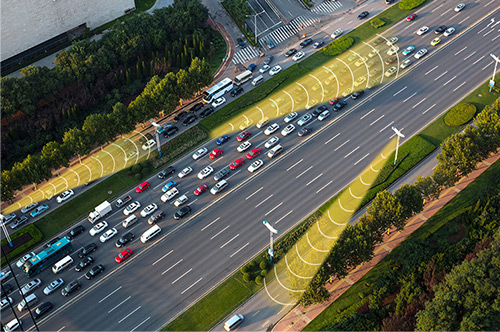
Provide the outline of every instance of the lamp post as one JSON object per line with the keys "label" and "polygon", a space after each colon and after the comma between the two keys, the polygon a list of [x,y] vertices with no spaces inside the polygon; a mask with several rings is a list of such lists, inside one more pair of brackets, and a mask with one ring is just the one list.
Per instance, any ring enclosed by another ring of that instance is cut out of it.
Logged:
{"label": "lamp post", "polygon": [[500,61],[500,59],[492,53],[490,53],[490,55],[495,61],[494,69],[493,73],[492,78],[489,83],[490,87],[490,89],[489,91],[491,92],[493,87],[495,84],[495,76],[497,68],[497,65]]}
{"label": "lamp post", "polygon": [[405,138],[405,135],[403,134],[397,129],[393,126],[392,125],[392,130],[396,133],[397,137],[397,144],[395,156],[394,165],[396,165],[397,161],[397,159],[399,143],[400,138]]}
{"label": "lamp post", "polygon": [[273,236],[274,234],[278,234],[278,230],[274,229],[267,221],[263,221],[263,223],[270,232],[270,246],[268,250],[268,254],[269,252],[271,262],[274,255],[273,246],[273,241],[274,243]]}
{"label": "lamp post", "polygon": [[6,218],[1,213],[0,216],[0,225],[2,229],[10,247],[12,248],[13,246],[13,244],[11,240],[10,235],[7,230],[6,228],[6,224],[5,222]]}
{"label": "lamp post", "polygon": [[265,12],[266,11],[262,11],[260,12],[255,14],[254,16],[254,20],[255,34],[255,41],[258,46],[257,31],[257,24],[256,22],[257,16]]}
{"label": "lamp post", "polygon": [[[161,153],[161,149],[159,135],[157,130],[155,130],[157,144],[157,148],[159,155],[160,159],[162,157]],[[162,126],[152,120],[150,120],[151,123],[154,127],[159,128]]]}

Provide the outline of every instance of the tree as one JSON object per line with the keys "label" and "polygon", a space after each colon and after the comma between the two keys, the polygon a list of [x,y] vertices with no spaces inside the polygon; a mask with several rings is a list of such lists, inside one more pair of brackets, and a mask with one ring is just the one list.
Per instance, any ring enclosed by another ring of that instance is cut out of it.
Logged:
{"label": "tree", "polygon": [[246,20],[247,16],[252,14],[253,12],[251,8],[250,8],[248,4],[248,0],[224,0],[223,3],[226,9],[239,20],[242,25],[245,20]]}
{"label": "tree", "polygon": [[414,184],[415,188],[417,189],[420,194],[422,199],[427,200],[436,199],[438,198],[441,191],[441,186],[435,181],[433,177],[429,176],[427,176],[423,178],[419,176]]}
{"label": "tree", "polygon": [[0,182],[1,190],[1,201],[5,202],[10,201],[14,198],[14,192],[21,189],[22,187],[19,180],[21,179],[19,175],[15,171],[3,170],[1,174],[1,184]]}
{"label": "tree", "polygon": [[91,148],[90,140],[86,134],[81,130],[77,128],[72,128],[65,132],[63,139],[63,144],[65,148],[73,154],[77,154],[79,158],[81,164],[81,156],[86,154],[90,152]]}
{"label": "tree", "polygon": [[[477,116],[474,121],[480,134],[484,141],[483,149],[489,152],[493,152],[497,150],[500,145],[500,117],[498,112],[493,105],[487,105]],[[499,97],[496,102],[500,102],[500,98]]]}
{"label": "tree", "polygon": [[401,217],[405,219],[409,218],[415,214],[421,212],[423,208],[423,202],[422,197],[419,192],[415,185],[402,185],[397,191],[396,189],[395,195],[402,207]]}
{"label": "tree", "polygon": [[447,138],[441,145],[441,151],[437,156],[438,164],[435,169],[442,172],[448,176],[453,182],[452,184],[457,182],[461,177],[466,176],[475,169],[477,162],[480,160],[478,152],[479,147],[474,143],[470,136],[466,136],[462,133],[458,133]]}
{"label": "tree", "polygon": [[114,123],[111,122],[109,117],[105,114],[92,114],[87,116],[83,125],[82,128],[83,133],[87,136],[90,141],[102,145],[107,142],[113,139],[116,135]]}
{"label": "tree", "polygon": [[41,152],[41,160],[51,169],[57,169],[62,166],[68,167],[69,161],[69,156],[64,146],[57,142],[51,141],[46,144],[43,148]]}
{"label": "tree", "polygon": [[366,216],[371,216],[376,230],[381,234],[394,225],[399,229],[403,229],[406,221],[402,216],[403,208],[395,196],[388,191],[385,190],[378,193],[374,199],[371,206],[367,208]]}
{"label": "tree", "polygon": [[22,174],[23,178],[21,179],[21,183],[32,183],[36,189],[37,184],[38,184],[45,180],[50,178],[52,174],[51,174],[49,166],[42,162],[39,157],[30,155],[28,155],[21,163],[17,162],[12,168],[20,172],[17,174]]}

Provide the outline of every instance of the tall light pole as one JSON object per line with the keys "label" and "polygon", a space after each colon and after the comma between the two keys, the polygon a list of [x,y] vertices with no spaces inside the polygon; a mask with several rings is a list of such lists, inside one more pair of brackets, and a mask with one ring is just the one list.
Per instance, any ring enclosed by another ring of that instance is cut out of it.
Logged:
{"label": "tall light pole", "polygon": [[10,235],[7,230],[6,227],[6,221],[5,223],[6,218],[1,213],[0,216],[0,226],[2,229],[10,247],[12,248],[13,246],[13,244],[11,240]]}
{"label": "tall light pole", "polygon": [[254,16],[254,20],[255,34],[255,41],[258,46],[257,31],[257,22],[256,24],[257,20],[256,21],[257,17],[257,16],[265,12],[266,11],[262,11],[260,12],[255,14]]}
{"label": "tall light pole", "polygon": [[395,156],[394,165],[396,165],[397,161],[397,159],[399,143],[400,138],[405,138],[405,135],[403,134],[397,129],[393,126],[392,125],[392,130],[396,133],[397,137],[397,144]]}
{"label": "tall light pole", "polygon": [[494,69],[493,73],[492,78],[489,83],[490,87],[490,89],[489,91],[491,92],[493,87],[495,84],[495,76],[497,68],[497,65],[500,61],[500,59],[492,53],[490,53],[490,55],[495,61]]}
{"label": "tall light pole", "polygon": [[268,250],[268,254],[269,252],[271,262],[274,255],[273,246],[273,241],[274,243],[273,236],[274,234],[278,234],[278,230],[277,230],[270,225],[267,221],[263,221],[263,223],[270,232],[270,246]]}
{"label": "tall light pole", "polygon": [[[157,148],[159,155],[160,159],[162,157],[161,153],[161,149],[159,135],[157,130],[155,130],[157,144]],[[154,127],[159,128],[162,126],[152,120],[150,120],[151,123]]]}

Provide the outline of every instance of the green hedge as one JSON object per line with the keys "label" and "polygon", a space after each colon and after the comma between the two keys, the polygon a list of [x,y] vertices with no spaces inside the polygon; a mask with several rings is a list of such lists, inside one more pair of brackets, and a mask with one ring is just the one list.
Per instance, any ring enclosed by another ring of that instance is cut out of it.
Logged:
{"label": "green hedge", "polygon": [[[33,224],[28,224],[28,225],[17,231],[11,235],[11,241],[21,236],[26,233],[28,233],[31,235],[32,239],[7,254],[7,257],[11,260],[22,254],[30,249],[34,247],[40,242],[43,237],[42,232]],[[5,237],[1,242],[2,246],[7,244],[8,242]],[[5,264],[5,259],[3,256],[0,263],[3,265]]]}
{"label": "green hedge", "polygon": [[427,0],[401,0],[398,5],[401,10],[410,10],[418,7],[426,1]]}
{"label": "green hedge", "polygon": [[322,49],[322,52],[327,55],[334,56],[341,54],[352,46],[354,42],[354,38],[344,36],[337,39],[332,42]]}
{"label": "green hedge", "polygon": [[370,20],[371,27],[372,25],[375,28],[379,28],[385,25],[386,23],[385,21],[377,17]]}
{"label": "green hedge", "polygon": [[472,104],[468,103],[460,103],[453,107],[446,113],[445,120],[446,125],[453,127],[461,126],[469,122],[474,116],[477,110],[476,106]]}

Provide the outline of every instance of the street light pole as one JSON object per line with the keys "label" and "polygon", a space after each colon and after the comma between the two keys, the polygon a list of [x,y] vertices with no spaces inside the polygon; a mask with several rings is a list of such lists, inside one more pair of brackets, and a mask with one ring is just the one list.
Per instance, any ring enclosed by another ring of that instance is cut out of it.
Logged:
{"label": "street light pole", "polygon": [[[157,145],[157,149],[160,158],[162,157],[161,150],[160,140],[159,135],[157,130],[155,130],[155,133]],[[162,126],[152,120],[150,120],[151,123],[154,127],[159,128]]]}
{"label": "street light pole", "polygon": [[489,85],[490,85],[490,89],[489,91],[491,92],[493,87],[495,83],[495,77],[497,69],[497,65],[500,61],[500,59],[492,53],[490,53],[490,55],[495,61],[494,69],[493,73],[492,78]]}
{"label": "street light pole", "polygon": [[398,150],[400,137],[403,138],[405,138],[405,135],[403,134],[397,129],[393,126],[392,125],[392,130],[396,133],[397,137],[397,144],[395,156],[394,165],[396,165],[397,161]]}
{"label": "street light pole", "polygon": [[266,11],[261,11],[260,13],[256,13],[254,16],[254,20],[255,34],[255,41],[258,46],[257,33],[257,19],[256,21],[257,16],[265,12]]}
{"label": "street light pole", "polygon": [[268,250],[268,252],[270,256],[270,259],[271,263],[274,255],[273,246],[274,241],[273,236],[274,234],[278,234],[278,230],[277,230],[270,225],[267,221],[263,221],[263,223],[270,232],[270,246]]}

